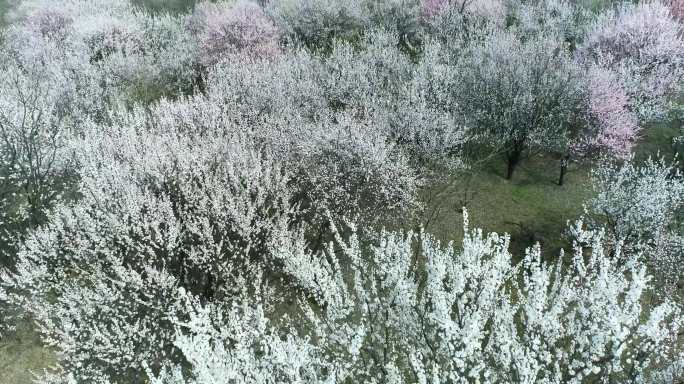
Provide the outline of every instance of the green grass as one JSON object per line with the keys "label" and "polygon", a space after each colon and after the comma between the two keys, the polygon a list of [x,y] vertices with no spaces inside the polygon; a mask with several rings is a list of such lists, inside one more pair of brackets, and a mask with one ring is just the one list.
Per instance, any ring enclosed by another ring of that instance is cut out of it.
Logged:
{"label": "green grass", "polygon": [[[546,259],[556,258],[560,249],[569,245],[563,234],[568,220],[573,221],[581,216],[584,202],[591,197],[590,179],[589,174],[592,164],[575,164],[571,166],[564,185],[559,187],[556,183],[559,171],[558,160],[545,156],[539,156],[525,161],[519,166],[511,181],[504,178],[505,162],[495,159],[469,177],[455,176],[449,180],[448,186],[433,186],[424,191],[426,212],[422,219],[426,226],[426,230],[442,241],[460,241],[463,235],[461,207],[465,206],[469,212],[470,226],[483,228],[487,232],[509,233],[511,237],[511,247],[514,254],[521,255],[525,248],[539,241]],[[672,138],[680,134],[678,120],[665,123],[653,124],[643,129],[634,157],[639,161],[658,153],[670,160],[675,157],[671,144]]]}
{"label": "green grass", "polygon": [[9,8],[9,0],[0,0],[0,28],[3,28],[5,25],[5,16]]}
{"label": "green grass", "polygon": [[192,9],[198,1],[196,0],[131,0],[133,4],[135,4],[155,13],[164,13],[166,12],[174,14],[185,13]]}
{"label": "green grass", "polygon": [[670,121],[651,125],[643,130],[641,134],[640,142],[635,151],[635,158],[642,161],[650,156],[656,156],[658,153],[668,159],[673,159],[675,154],[672,144],[672,139],[677,136],[681,135],[680,126],[682,120],[675,118]]}
{"label": "green grass", "polygon": [[426,230],[442,241],[460,241],[463,235],[461,207],[465,206],[468,210],[471,228],[478,227],[488,231],[511,234],[512,252],[519,254],[527,247],[538,241],[542,244],[545,255],[557,252],[559,248],[565,245],[561,234],[564,230],[566,221],[576,219],[582,211],[582,204],[589,196],[588,166],[575,166],[566,176],[565,184],[561,186],[556,185],[559,169],[558,160],[540,156],[532,158],[521,164],[511,180],[506,180],[503,176],[505,165],[503,161],[494,161],[475,173],[470,178],[457,176],[452,179],[446,189],[440,188],[437,196],[432,198],[432,202],[427,203]]}
{"label": "green grass", "polygon": [[41,343],[38,336],[32,328],[30,324],[25,323],[12,333],[0,338],[0,383],[15,384],[29,384],[33,382],[34,374],[40,374],[45,370],[56,364],[55,355],[49,349],[44,347]]}

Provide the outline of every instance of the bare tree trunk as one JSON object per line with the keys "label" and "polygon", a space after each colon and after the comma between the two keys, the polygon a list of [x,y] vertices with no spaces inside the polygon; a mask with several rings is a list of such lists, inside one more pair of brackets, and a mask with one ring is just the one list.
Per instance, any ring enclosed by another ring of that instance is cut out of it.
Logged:
{"label": "bare tree trunk", "polygon": [[517,148],[508,153],[507,160],[507,166],[506,179],[511,180],[515,169],[520,161],[521,154],[521,150]]}
{"label": "bare tree trunk", "polygon": [[560,173],[558,181],[558,185],[561,186],[564,184],[565,175],[566,175],[569,162],[569,157],[568,155],[564,155],[561,159],[560,164]]}
{"label": "bare tree trunk", "polygon": [[214,281],[213,276],[211,271],[207,272],[206,280],[206,284],[204,288],[204,297],[207,301],[211,301],[213,299],[214,295]]}

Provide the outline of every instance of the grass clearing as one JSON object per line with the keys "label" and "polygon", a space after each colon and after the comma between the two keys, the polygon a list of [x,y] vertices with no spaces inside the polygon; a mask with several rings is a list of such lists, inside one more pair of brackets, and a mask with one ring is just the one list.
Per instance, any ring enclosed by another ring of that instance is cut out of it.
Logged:
{"label": "grass clearing", "polygon": [[6,338],[0,338],[0,383],[15,384],[28,384],[33,383],[34,374],[39,374],[57,363],[55,354],[49,349],[43,346],[38,335],[33,329],[31,323],[24,323],[18,327],[18,329]]}
{"label": "grass clearing", "polygon": [[[567,221],[574,221],[582,214],[584,201],[591,197],[590,174],[591,164],[572,164],[562,187],[556,184],[559,172],[559,160],[546,156],[538,156],[523,161],[510,181],[504,178],[505,161],[495,159],[469,177],[453,177],[446,186],[436,186],[424,191],[427,211],[423,219],[427,231],[433,234],[441,241],[454,241],[458,244],[463,235],[461,206],[468,208],[471,228],[478,227],[488,232],[509,233],[511,237],[511,252],[521,256],[526,248],[540,241],[544,258],[552,260],[556,258],[560,249],[569,245],[563,234]],[[639,161],[658,154],[672,160],[675,154],[672,145],[672,138],[680,134],[679,121],[675,120],[650,125],[644,129],[635,151],[635,158]]]}
{"label": "grass clearing", "polygon": [[9,0],[0,0],[0,28],[3,28],[5,25],[5,16],[7,12],[9,9]]}
{"label": "grass clearing", "polygon": [[556,184],[559,168],[558,161],[544,156],[532,158],[521,164],[511,180],[504,179],[505,162],[500,161],[489,164],[480,171],[468,177],[455,177],[447,188],[432,200],[427,208],[429,220],[426,229],[442,241],[454,241],[459,242],[463,235],[461,207],[465,206],[469,212],[470,226],[482,228],[487,232],[510,233],[512,252],[518,254],[527,247],[539,241],[546,257],[557,253],[558,249],[565,245],[561,235],[565,227],[565,221],[577,218],[582,210],[582,204],[589,196],[589,168],[585,166],[577,166],[568,173],[565,184],[561,187]]}

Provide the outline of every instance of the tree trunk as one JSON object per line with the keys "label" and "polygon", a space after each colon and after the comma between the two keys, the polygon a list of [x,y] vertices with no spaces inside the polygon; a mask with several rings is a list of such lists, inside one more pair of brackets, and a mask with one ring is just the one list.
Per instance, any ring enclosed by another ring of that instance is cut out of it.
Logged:
{"label": "tree trunk", "polygon": [[560,164],[560,173],[558,181],[558,185],[561,186],[564,184],[564,179],[567,172],[567,169],[569,161],[569,157],[564,155],[561,159]]}
{"label": "tree trunk", "polygon": [[516,148],[509,152],[509,153],[507,157],[507,168],[506,179],[510,180],[512,177],[516,167],[519,163],[522,151],[520,149]]}
{"label": "tree trunk", "polygon": [[210,270],[208,273],[207,271],[207,277],[206,284],[204,288],[204,298],[208,301],[212,301],[214,294],[214,280],[212,274]]}

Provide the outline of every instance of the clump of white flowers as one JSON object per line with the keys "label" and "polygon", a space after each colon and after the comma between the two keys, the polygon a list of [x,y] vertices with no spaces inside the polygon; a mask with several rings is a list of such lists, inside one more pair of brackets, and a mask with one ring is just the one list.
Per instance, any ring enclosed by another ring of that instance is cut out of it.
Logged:
{"label": "clump of white flowers", "polygon": [[[227,383],[235,373],[246,375],[268,366],[284,382],[381,382],[404,383],[471,382],[582,383],[601,378],[614,382],[635,380],[673,349],[679,311],[671,301],[648,307],[641,304],[650,280],[644,266],[634,262],[625,263],[604,256],[600,233],[584,231],[581,221],[574,226],[588,246],[576,245],[569,266],[562,257],[554,266],[543,263],[538,246],[530,248],[520,264],[513,263],[508,248],[508,238],[467,229],[461,249],[441,245],[426,233],[382,233],[375,244],[364,244],[353,231],[349,238],[338,237],[319,259],[330,273],[317,276],[323,305],[298,301],[308,323],[303,327],[300,320],[278,318],[254,321],[234,329],[235,321],[209,314],[217,310],[216,303],[196,309],[189,322],[177,319],[176,342],[193,364],[191,369],[167,368],[156,379],[158,383],[204,382]],[[264,350],[262,341],[279,332],[281,337]],[[263,325],[260,338],[242,338]],[[231,319],[240,319],[235,309],[226,310]],[[262,382],[274,382],[274,375]],[[280,359],[289,356],[289,364]],[[285,373],[284,366],[294,369]],[[232,346],[234,353],[225,352]]]}
{"label": "clump of white flowers", "polygon": [[8,41],[17,51],[42,52],[45,46],[56,45],[58,50],[63,52],[64,57],[52,59],[51,64],[71,63],[76,73],[109,90],[108,94],[122,94],[126,97],[147,102],[157,99],[161,96],[190,92],[195,84],[195,64],[197,60],[198,42],[185,27],[187,16],[176,16],[169,14],[152,14],[125,0],[103,1],[53,1],[33,0],[19,3],[12,13],[12,18],[17,20],[8,29]]}
{"label": "clump of white flowers", "polygon": [[[86,122],[83,138],[73,140],[82,196],[77,202],[60,204],[51,214],[49,224],[30,233],[20,251],[15,271],[2,272],[2,298],[24,309],[37,323],[45,340],[58,351],[64,376],[91,382],[139,382],[149,374],[170,380],[217,380],[216,371],[238,376],[247,372],[277,372],[285,380],[432,382],[444,376],[453,380],[580,382],[588,376],[630,377],[655,364],[673,345],[678,309],[671,301],[645,306],[641,301],[648,291],[650,276],[628,247],[624,257],[605,257],[602,236],[576,227],[579,239],[569,268],[561,257],[555,266],[541,262],[540,247],[531,247],[521,263],[513,263],[506,237],[466,228],[462,248],[444,247],[428,234],[382,232],[372,237],[373,228],[338,227],[336,217],[312,221],[296,198],[297,180],[269,146],[231,121],[231,116],[203,96],[185,100],[163,101],[152,108],[113,109],[104,123]],[[327,225],[336,240],[321,247],[321,225]]]}
{"label": "clump of white flowers", "polygon": [[68,141],[77,121],[72,112],[79,109],[76,93],[72,87],[74,78],[69,75],[66,69],[58,65],[48,65],[45,61],[55,58],[55,52],[44,52],[36,57],[29,53],[23,54],[9,49],[0,55],[0,66],[4,67],[0,81],[0,252],[4,266],[10,266],[15,258],[16,247],[23,237],[25,231],[44,223],[47,211],[61,196],[74,168],[69,154]]}
{"label": "clump of white flowers", "polygon": [[643,252],[649,262],[653,264],[658,277],[666,283],[669,288],[667,292],[672,293],[682,274],[682,256],[684,252],[684,239],[681,233],[681,211],[684,207],[684,179],[676,164],[669,164],[663,159],[655,160],[650,158],[641,164],[632,159],[622,164],[604,163],[593,171],[593,183],[596,196],[587,203],[585,210],[596,227],[602,226],[607,229],[609,242],[616,248],[621,247]]}

